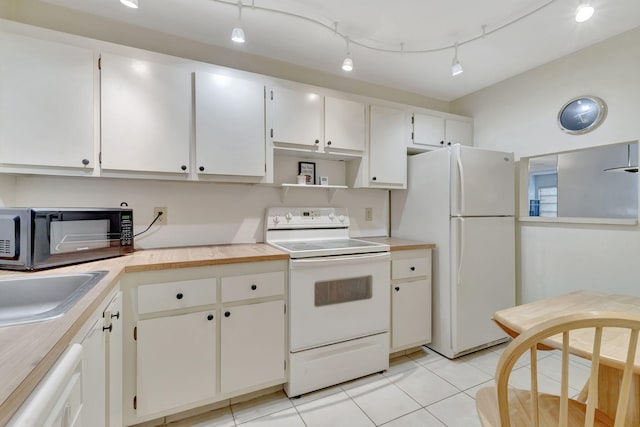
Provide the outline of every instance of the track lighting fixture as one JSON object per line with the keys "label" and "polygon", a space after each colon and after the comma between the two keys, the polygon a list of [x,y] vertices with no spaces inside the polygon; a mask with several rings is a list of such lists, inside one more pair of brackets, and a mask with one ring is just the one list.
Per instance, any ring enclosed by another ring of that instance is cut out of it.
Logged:
{"label": "track lighting fixture", "polygon": [[347,55],[342,64],[342,69],[345,71],[349,72],[353,70],[353,61],[351,57],[349,41],[348,37],[345,38],[345,39],[347,47]]}
{"label": "track lighting fixture", "polygon": [[588,1],[582,0],[576,10],[575,20],[579,23],[584,22],[591,18],[594,13],[594,8],[590,5]]}
{"label": "track lighting fixture", "polygon": [[[339,31],[337,22],[329,24],[317,19],[295,13],[263,6],[255,6],[255,0],[252,0],[250,6],[252,12],[256,11],[294,18],[306,22],[333,32],[337,36],[343,38],[347,44],[347,56],[343,59],[342,67],[343,71],[353,71],[353,60],[350,53],[350,42],[364,49],[386,53],[413,54],[426,54],[440,52],[453,48],[455,52],[451,67],[452,77],[463,73],[463,68],[458,58],[458,47],[486,38],[497,32],[501,31],[561,0],[547,0],[541,5],[494,28],[488,28],[485,24],[481,28],[481,33],[477,35],[460,41],[452,45],[437,46],[425,49],[417,48],[407,49],[404,43],[400,43],[400,48],[381,47],[362,40],[351,41],[346,33]],[[245,36],[241,24],[241,18],[243,5],[242,0],[237,0],[238,18],[232,32],[232,40],[237,43],[245,43]],[[579,0],[579,5],[576,11],[576,22],[583,22],[589,19],[594,13],[594,8],[589,4],[589,0]],[[231,6],[235,4],[234,0],[210,0],[210,1]],[[124,4],[130,3],[137,7],[138,0],[119,0]]]}
{"label": "track lighting fixture", "polygon": [[452,76],[456,76],[463,73],[463,68],[458,59],[458,43],[455,43],[454,48],[454,57],[452,63],[451,72]]}
{"label": "track lighting fixture", "polygon": [[238,0],[238,18],[236,23],[232,31],[231,38],[233,42],[238,43],[245,43],[245,35],[241,25],[242,9],[242,2]]}
{"label": "track lighting fixture", "polygon": [[120,0],[121,4],[122,4],[128,7],[136,9],[138,8],[138,0]]}

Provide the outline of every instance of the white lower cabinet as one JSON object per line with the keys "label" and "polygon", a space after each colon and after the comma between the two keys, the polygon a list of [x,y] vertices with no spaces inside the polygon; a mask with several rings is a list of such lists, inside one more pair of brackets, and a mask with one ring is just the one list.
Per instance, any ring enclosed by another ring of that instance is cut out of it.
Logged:
{"label": "white lower cabinet", "polygon": [[392,251],[391,272],[391,338],[390,349],[391,353],[429,343],[431,339],[431,249],[416,249],[415,250],[397,251]]}
{"label": "white lower cabinet", "polygon": [[283,378],[285,374],[285,352],[284,333],[285,323],[284,300],[274,301],[223,308],[223,316],[221,320],[221,393],[227,393]]}
{"label": "white lower cabinet", "polygon": [[190,403],[210,399],[215,395],[216,373],[216,324],[213,310],[182,315],[162,317],[138,322],[137,331],[137,411],[140,416],[156,413],[166,409],[175,408]]}
{"label": "white lower cabinet", "polygon": [[83,398],[82,425],[93,426],[120,426],[122,422],[122,328],[121,310],[122,294],[118,292],[94,321],[81,342],[83,349]]}
{"label": "white lower cabinet", "polygon": [[287,260],[281,260],[128,273],[123,279],[125,326],[123,380],[123,425],[127,426],[153,420],[203,406],[286,382],[285,357],[286,318],[285,307]]}

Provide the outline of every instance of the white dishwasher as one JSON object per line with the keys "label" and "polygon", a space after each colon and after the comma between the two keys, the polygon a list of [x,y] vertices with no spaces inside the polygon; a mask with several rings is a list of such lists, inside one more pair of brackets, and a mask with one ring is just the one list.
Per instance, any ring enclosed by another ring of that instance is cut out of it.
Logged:
{"label": "white dishwasher", "polygon": [[36,387],[29,397],[18,410],[8,423],[6,427],[79,427],[82,422],[81,412],[82,408],[82,345],[73,343],[58,359],[54,365]]}

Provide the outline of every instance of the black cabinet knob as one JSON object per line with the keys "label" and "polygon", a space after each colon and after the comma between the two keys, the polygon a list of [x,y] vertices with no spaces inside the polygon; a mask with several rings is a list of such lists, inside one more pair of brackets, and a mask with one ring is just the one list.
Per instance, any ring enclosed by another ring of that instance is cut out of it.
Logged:
{"label": "black cabinet knob", "polygon": [[90,163],[88,159],[83,159],[82,162],[83,165],[86,166],[90,164],[88,163]]}
{"label": "black cabinet knob", "polygon": [[224,314],[224,316],[228,318],[229,316],[230,318],[231,313],[228,311],[227,310]]}
{"label": "black cabinet knob", "polygon": [[447,142],[447,145],[450,146],[452,145],[451,142]]}
{"label": "black cabinet knob", "polygon": [[255,290],[257,289],[257,285],[253,284],[251,286],[251,290]]}
{"label": "black cabinet knob", "polygon": [[396,290],[394,291],[399,291],[400,289],[401,288],[396,286],[394,289]]}
{"label": "black cabinet knob", "polygon": [[317,139],[315,140],[315,144],[319,144],[320,141]]}
{"label": "black cabinet knob", "polygon": [[411,271],[415,271],[415,267],[413,266],[411,267],[410,268]]}
{"label": "black cabinet knob", "polygon": [[112,332],[113,326],[113,324],[110,324],[109,327],[105,327],[101,328],[104,330],[102,331],[109,330],[107,331]]}
{"label": "black cabinet knob", "polygon": [[444,145],[444,141],[440,141],[440,144],[443,145]]}
{"label": "black cabinet knob", "polygon": [[183,298],[183,293],[178,293],[176,296],[177,299],[179,300]]}
{"label": "black cabinet knob", "polygon": [[327,145],[331,145],[333,143],[331,141],[327,141]]}
{"label": "black cabinet knob", "polygon": [[115,313],[117,314],[111,314],[111,318],[114,318],[119,319],[120,315],[119,311],[117,312]]}
{"label": "black cabinet knob", "polygon": [[207,320],[211,321],[211,319],[212,321],[214,317],[213,314],[209,314],[207,317]]}
{"label": "black cabinet knob", "polygon": [[372,180],[375,181],[377,180],[377,177],[373,176],[375,177],[372,177]]}
{"label": "black cabinet knob", "polygon": [[199,168],[199,172],[200,170],[201,172],[205,170],[204,166],[200,166]]}
{"label": "black cabinet knob", "polygon": [[181,167],[180,167],[182,171],[186,171],[187,170],[187,166],[185,165],[181,165]]}

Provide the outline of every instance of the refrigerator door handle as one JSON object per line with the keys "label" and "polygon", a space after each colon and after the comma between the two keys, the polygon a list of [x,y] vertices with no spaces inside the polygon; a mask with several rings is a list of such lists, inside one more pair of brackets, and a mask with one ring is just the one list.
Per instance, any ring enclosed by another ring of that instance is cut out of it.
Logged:
{"label": "refrigerator door handle", "polygon": [[464,177],[464,170],[461,158],[461,152],[457,152],[457,162],[460,179],[459,184],[460,209],[459,214],[465,216],[464,202],[465,204],[465,197],[464,190],[465,192]]}
{"label": "refrigerator door handle", "polygon": [[461,282],[461,274],[463,266],[465,245],[464,232],[464,218],[456,218],[459,222],[458,239],[458,246],[460,253],[458,261],[457,276],[456,281],[457,279],[457,286],[460,286]]}

